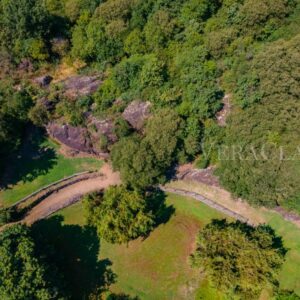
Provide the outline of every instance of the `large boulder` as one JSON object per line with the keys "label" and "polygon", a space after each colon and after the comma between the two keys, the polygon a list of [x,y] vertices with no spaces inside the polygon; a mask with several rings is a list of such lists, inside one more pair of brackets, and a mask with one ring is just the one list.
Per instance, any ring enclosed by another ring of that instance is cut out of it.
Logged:
{"label": "large boulder", "polygon": [[78,127],[74,127],[70,125],[65,124],[61,125],[53,122],[47,125],[47,131],[50,136],[59,142],[71,148],[81,152],[91,153],[95,153],[93,147],[93,145],[91,141],[90,136],[86,128]]}
{"label": "large boulder", "polygon": [[83,96],[87,96],[92,94],[96,92],[99,87],[102,83],[102,81],[98,75],[96,76],[77,75],[72,77],[71,77],[62,82],[65,93],[65,95],[71,98],[75,98]]}
{"label": "large boulder", "polygon": [[150,111],[151,103],[149,102],[143,102],[136,100],[132,102],[131,102],[124,111],[123,113],[123,117],[134,129],[139,130],[143,127],[145,121],[150,115]]}
{"label": "large boulder", "polygon": [[117,137],[114,132],[114,124],[112,120],[108,119],[98,119],[90,115],[86,117],[86,127],[75,127],[68,124],[61,124],[54,122],[49,123],[46,128],[49,136],[56,140],[60,143],[74,150],[87,153],[96,154],[100,155],[107,152],[107,147],[103,147],[103,141],[108,145],[112,144],[117,141]]}
{"label": "large boulder", "polygon": [[50,75],[43,75],[45,76],[41,76],[34,79],[34,82],[38,84],[41,87],[46,87],[50,84],[53,79]]}
{"label": "large boulder", "polygon": [[114,130],[114,122],[110,119],[100,119],[93,117],[95,116],[90,115],[87,119],[87,126],[93,140],[98,140],[102,137],[105,136],[107,139],[109,143],[113,143],[117,141],[117,137]]}

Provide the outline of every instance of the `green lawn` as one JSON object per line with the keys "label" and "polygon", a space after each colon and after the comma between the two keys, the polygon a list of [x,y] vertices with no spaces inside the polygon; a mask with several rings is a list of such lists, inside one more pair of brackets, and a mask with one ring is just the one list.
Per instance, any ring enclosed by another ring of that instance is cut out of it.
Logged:
{"label": "green lawn", "polygon": [[8,180],[8,187],[0,192],[0,203],[5,206],[9,206],[40,188],[58,180],[62,179],[76,173],[91,170],[99,170],[103,161],[92,158],[67,158],[57,152],[58,146],[50,140],[41,138],[37,144],[30,144],[26,146],[26,149],[22,149],[18,155],[12,160],[10,173],[12,174]]}
{"label": "green lawn", "polygon": [[265,216],[267,220],[269,225],[275,230],[278,235],[282,237],[285,247],[289,250],[286,256],[286,260],[283,266],[282,270],[280,274],[280,280],[281,288],[291,290],[293,290],[300,295],[300,229],[295,225],[289,222],[284,220],[281,216],[276,213],[266,213]]}
{"label": "green lawn", "polygon": [[[131,242],[127,245],[112,245],[101,240],[99,260],[103,261],[107,259],[112,262],[112,270],[117,276],[117,282],[111,286],[111,290],[116,293],[125,293],[134,296],[138,296],[142,299],[193,299],[199,284],[199,278],[198,271],[190,268],[188,261],[189,256],[193,250],[195,241],[195,237],[200,228],[214,218],[222,218],[223,216],[217,212],[198,202],[192,199],[169,194],[166,200],[167,207],[173,206],[176,210],[168,222],[162,224],[152,232],[148,238],[143,241],[141,239]],[[56,214],[64,216],[64,224],[69,225],[80,224],[84,224],[83,210],[80,202]]]}
{"label": "green lawn", "polygon": [[[199,229],[213,218],[219,218],[224,216],[206,206],[189,198],[169,194],[165,204],[175,207],[175,212],[167,223],[157,227],[145,241],[137,240],[125,245],[112,245],[101,240],[99,260],[107,259],[112,262],[112,270],[117,276],[117,282],[110,287],[112,291],[118,293],[122,292],[134,296],[138,296],[142,299],[194,299],[195,293],[203,298],[223,299],[219,293],[210,287],[207,281],[199,282],[197,271],[190,268],[188,262],[188,258],[194,247],[195,236]],[[280,288],[294,290],[300,294],[300,229],[285,220],[277,214],[267,212],[264,216],[268,222],[283,239],[285,247],[289,250],[280,275]],[[84,218],[81,202],[70,207],[57,214],[64,217],[64,224],[72,225],[76,224],[84,225]]]}

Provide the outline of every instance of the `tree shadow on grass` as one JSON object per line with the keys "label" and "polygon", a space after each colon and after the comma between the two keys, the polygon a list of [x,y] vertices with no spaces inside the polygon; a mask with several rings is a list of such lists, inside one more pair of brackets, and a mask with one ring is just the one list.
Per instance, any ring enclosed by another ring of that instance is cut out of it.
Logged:
{"label": "tree shadow on grass", "polygon": [[4,169],[4,175],[0,183],[0,188],[9,188],[9,185],[14,185],[20,181],[26,182],[30,182],[34,180],[38,176],[47,174],[50,169],[55,165],[57,160],[57,156],[55,151],[53,148],[42,146],[46,139],[45,135],[42,129],[34,127],[29,127],[25,132],[22,145],[19,150],[11,154],[11,155],[7,160],[6,165]]}
{"label": "tree shadow on grass", "polygon": [[152,211],[155,216],[155,223],[156,227],[160,225],[160,224],[164,224],[168,222],[171,217],[175,212],[175,208],[171,205],[168,206],[166,203],[166,195],[162,190],[158,189],[153,189],[150,193],[149,197],[148,198],[148,209]]}
{"label": "tree shadow on grass", "polygon": [[115,282],[116,276],[109,267],[113,264],[107,259],[99,261],[98,256],[100,248],[100,243],[95,229],[87,226],[82,227],[77,225],[63,225],[63,216],[55,216],[48,219],[40,221],[32,225],[32,230],[34,239],[39,246],[38,253],[42,256],[52,265],[56,267],[59,274],[62,274],[65,285],[65,289],[70,298],[76,300],[88,299],[93,294],[96,300],[102,292],[107,290],[110,285]]}

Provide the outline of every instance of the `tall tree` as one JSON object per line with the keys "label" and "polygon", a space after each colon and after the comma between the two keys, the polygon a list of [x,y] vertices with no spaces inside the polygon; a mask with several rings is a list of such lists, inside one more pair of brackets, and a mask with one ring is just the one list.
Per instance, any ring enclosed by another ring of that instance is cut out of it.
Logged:
{"label": "tall tree", "polygon": [[204,267],[207,274],[211,279],[216,287],[222,290],[229,295],[237,295],[242,299],[253,299],[258,297],[264,288],[278,288],[278,272],[284,260],[285,250],[281,241],[270,227],[260,226],[253,228],[239,222],[233,223],[229,223],[225,220],[221,221],[215,220],[201,230],[197,239],[197,248],[191,258],[193,265],[197,267]]}
{"label": "tall tree", "polygon": [[111,243],[125,243],[142,236],[147,235],[154,225],[154,217],[151,212],[147,209],[146,199],[135,191],[126,190],[126,188],[122,186],[118,187],[116,186],[108,188],[103,194],[93,194],[86,197],[85,202],[86,209],[89,222],[96,227],[100,238],[102,238]]}
{"label": "tall tree", "polygon": [[61,299],[57,288],[52,285],[49,271],[49,267],[44,264],[36,255],[35,244],[30,235],[29,229],[23,225],[14,225],[4,230],[0,235],[0,293],[1,299],[18,300],[30,299],[35,300]]}

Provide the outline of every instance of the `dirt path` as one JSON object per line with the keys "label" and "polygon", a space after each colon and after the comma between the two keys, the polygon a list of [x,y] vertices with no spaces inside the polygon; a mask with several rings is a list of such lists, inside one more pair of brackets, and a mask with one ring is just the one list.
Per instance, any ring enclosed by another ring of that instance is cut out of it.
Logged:
{"label": "dirt path", "polygon": [[31,224],[40,219],[44,218],[57,211],[77,201],[85,194],[93,192],[99,190],[103,189],[111,185],[116,185],[121,183],[120,179],[119,174],[112,171],[111,167],[106,163],[100,170],[103,176],[95,178],[88,179],[77,183],[62,189],[55,193],[51,195],[36,206],[32,209],[24,219],[25,224]]}

